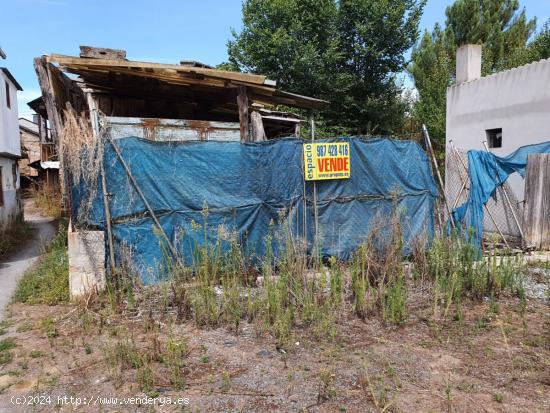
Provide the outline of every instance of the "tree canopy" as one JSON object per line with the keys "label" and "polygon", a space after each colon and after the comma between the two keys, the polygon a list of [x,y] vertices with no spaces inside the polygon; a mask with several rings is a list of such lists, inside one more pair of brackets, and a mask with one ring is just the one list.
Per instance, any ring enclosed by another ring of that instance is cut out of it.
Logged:
{"label": "tree canopy", "polygon": [[248,0],[243,3],[243,30],[239,33],[233,31],[232,38],[228,43],[229,62],[223,67],[244,71],[264,74],[278,82],[279,87],[298,93],[330,100],[330,106],[320,114],[323,122],[330,130],[347,133],[389,133],[401,124],[406,106],[401,96],[402,89],[396,80],[396,75],[404,70],[406,65],[404,54],[415,42],[418,36],[418,24],[426,0]]}

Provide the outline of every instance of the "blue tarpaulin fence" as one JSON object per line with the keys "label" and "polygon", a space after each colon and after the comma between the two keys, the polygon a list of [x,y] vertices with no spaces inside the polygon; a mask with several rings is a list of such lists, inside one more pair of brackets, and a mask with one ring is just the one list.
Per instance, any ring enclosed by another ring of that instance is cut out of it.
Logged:
{"label": "blue tarpaulin fence", "polygon": [[496,198],[496,191],[507,179],[510,174],[517,172],[524,177],[528,154],[539,153],[550,153],[550,142],[524,146],[519,148],[506,157],[500,157],[486,151],[472,150],[468,151],[468,171],[470,179],[470,189],[467,201],[452,212],[454,220],[464,231],[474,230],[472,236],[467,235],[476,246],[480,248],[483,232],[484,204],[492,197]]}
{"label": "blue tarpaulin fence", "polygon": [[[214,244],[221,238],[227,248],[230,233],[236,236],[249,257],[263,257],[266,247],[266,236],[271,232],[276,232],[283,216],[287,221],[295,238],[308,240],[308,253],[313,252],[314,226],[312,183],[303,181],[303,140],[294,138],[258,143],[220,142],[155,142],[133,137],[115,140],[125,161],[167,235],[176,246],[186,264],[190,264],[195,245]],[[345,141],[350,143],[351,179],[316,181],[321,255],[346,260],[367,237],[375,225],[391,226],[390,218],[397,208],[402,226],[405,253],[410,252],[416,237],[432,238],[434,233],[434,208],[437,190],[426,154],[416,142],[384,139],[337,138],[329,141]],[[113,227],[115,250],[118,257],[124,245],[130,248],[134,264],[146,285],[161,279],[164,256],[161,239],[142,200],[131,183],[111,144],[107,143],[105,149],[106,176]],[[105,229],[105,217],[99,182],[97,195],[85,220],[77,225]],[[78,208],[88,189],[82,184],[73,187],[73,217],[78,217]]]}

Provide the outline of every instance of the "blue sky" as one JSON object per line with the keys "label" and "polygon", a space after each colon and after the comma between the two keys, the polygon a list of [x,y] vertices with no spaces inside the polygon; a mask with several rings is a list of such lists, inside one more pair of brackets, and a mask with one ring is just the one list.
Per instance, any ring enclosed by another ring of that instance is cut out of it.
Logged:
{"label": "blue sky", "polygon": [[[0,65],[8,67],[25,90],[18,95],[20,116],[27,116],[32,112],[24,103],[40,95],[32,61],[34,57],[49,53],[78,55],[80,44],[125,49],[130,59],[171,63],[176,63],[183,58],[202,61],[214,65],[227,59],[226,42],[230,35],[231,28],[239,29],[241,25],[241,0],[148,0],[0,0],[2,15],[0,27],[0,45],[8,57],[6,61],[0,61]],[[421,23],[421,29],[431,29],[436,22],[443,22],[445,8],[452,0],[428,0]],[[550,0],[520,0],[530,17],[536,16],[540,25],[550,18]]]}

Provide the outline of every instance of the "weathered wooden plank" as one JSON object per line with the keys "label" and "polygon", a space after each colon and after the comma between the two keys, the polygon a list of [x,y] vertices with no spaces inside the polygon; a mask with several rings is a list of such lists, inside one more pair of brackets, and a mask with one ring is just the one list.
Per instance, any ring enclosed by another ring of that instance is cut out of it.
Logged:
{"label": "weathered wooden plank", "polygon": [[118,60],[126,60],[126,51],[118,49],[102,48],[89,46],[80,45],[80,58],[93,58],[97,59]]}
{"label": "weathered wooden plank", "polygon": [[297,123],[296,122],[295,127],[294,133],[296,137],[300,137],[301,125],[301,123]]}
{"label": "weathered wooden plank", "polygon": [[115,79],[110,80],[115,80],[120,77],[122,79],[121,75],[161,80],[167,83],[186,86],[195,85],[202,85],[210,87],[217,87],[222,88],[226,87],[226,81],[222,79],[204,78],[202,79],[194,77],[189,73],[181,73],[158,70],[153,73],[144,71],[128,69],[129,68],[117,68],[111,72],[93,67],[74,65],[62,65],[63,68],[69,72],[81,75],[87,78],[99,75],[108,75]]}
{"label": "weathered wooden plank", "polygon": [[222,141],[240,141],[240,125],[236,122],[223,122],[175,119],[147,119],[132,117],[107,117],[106,119],[111,138],[116,139],[134,136],[145,138],[151,138],[152,130],[154,126],[154,140],[159,141],[173,141],[173,142],[205,140]]}
{"label": "weathered wooden plank", "polygon": [[525,180],[525,196],[524,217],[525,235],[528,246],[532,246],[536,249],[550,249],[550,154],[530,154],[528,157]]}
{"label": "weathered wooden plank", "polygon": [[46,60],[43,58],[34,58],[34,66],[39,80],[39,84],[45,104],[49,122],[50,124],[50,132],[55,142],[59,142],[59,134],[62,128],[59,108],[57,108],[56,101],[50,78],[48,72]]}
{"label": "weathered wooden plank", "polygon": [[261,142],[266,140],[266,135],[264,129],[262,117],[258,111],[252,111],[250,116],[251,120],[252,134],[252,140],[257,142]]}
{"label": "weathered wooden plank", "polygon": [[525,201],[524,208],[524,223],[526,242],[527,246],[536,246],[535,233],[535,226],[533,222],[534,219],[533,210],[537,208],[533,205],[535,198],[534,194],[536,193],[535,186],[535,178],[537,175],[535,170],[538,164],[534,160],[529,154],[526,168],[524,197]]}
{"label": "weathered wooden plank", "polygon": [[239,112],[240,134],[241,142],[245,142],[249,141],[249,135],[248,131],[249,127],[249,103],[248,99],[247,88],[241,85],[238,90],[237,103]]}
{"label": "weathered wooden plank", "polygon": [[188,83],[224,88],[242,85],[249,87],[249,99],[271,106],[279,104],[315,109],[319,109],[328,105],[327,101],[308,97],[275,89],[273,83],[268,81],[265,76],[198,67],[142,62],[122,60],[116,60],[81,58],[54,54],[46,57],[49,61],[57,63],[67,71],[85,76],[94,72],[98,75],[107,76],[118,73],[124,73],[134,76],[142,76],[159,79],[176,84],[184,85]]}
{"label": "weathered wooden plank", "polygon": [[542,202],[542,219],[541,242],[541,249],[546,250],[550,250],[550,155],[547,154],[543,157],[545,158],[544,173],[544,181],[542,186],[544,193],[544,198]]}
{"label": "weathered wooden plank", "polygon": [[202,74],[213,77],[217,77],[261,85],[265,82],[266,76],[251,74],[196,67],[183,66],[172,64],[165,64],[145,62],[98,59],[83,58],[53,54],[45,57],[50,62],[55,62],[67,66],[73,65],[94,67],[122,67],[131,68],[154,69],[170,69],[177,72]]}

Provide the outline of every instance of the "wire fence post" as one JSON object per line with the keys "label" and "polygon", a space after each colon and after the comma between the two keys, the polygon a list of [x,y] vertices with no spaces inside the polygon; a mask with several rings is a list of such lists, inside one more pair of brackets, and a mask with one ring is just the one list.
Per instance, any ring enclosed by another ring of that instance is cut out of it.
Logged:
{"label": "wire fence post", "polygon": [[441,194],[449,217],[449,219],[453,228],[456,228],[456,226],[453,218],[451,209],[450,208],[445,194],[445,190],[442,178],[440,173],[439,168],[427,129],[425,125],[426,124],[422,124],[422,130],[427,150],[432,161],[434,170],[435,170],[439,185]]}
{"label": "wire fence post", "polygon": [[[314,229],[314,241],[313,245],[314,249],[314,257],[316,264],[319,264],[319,245],[318,222],[318,216],[317,195],[316,182],[317,181],[313,180],[313,195]],[[315,136],[315,125],[314,118],[315,117],[311,116],[311,141],[314,142]]]}

